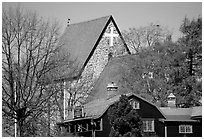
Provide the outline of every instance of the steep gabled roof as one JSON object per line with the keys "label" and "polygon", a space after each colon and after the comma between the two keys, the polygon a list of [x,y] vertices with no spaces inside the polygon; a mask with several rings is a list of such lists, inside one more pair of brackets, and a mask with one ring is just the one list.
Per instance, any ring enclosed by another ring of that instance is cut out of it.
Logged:
{"label": "steep gabled roof", "polygon": [[[68,53],[71,55],[71,59],[77,60],[76,65],[78,65],[79,70],[77,74],[74,76],[78,76],[83,70],[83,69],[89,60],[97,46],[100,41],[101,38],[110,22],[112,21],[116,28],[121,38],[123,39],[119,30],[112,16],[107,16],[99,18],[92,20],[68,25],[65,31],[60,39],[60,41],[59,45],[62,45],[62,52],[64,53]],[[127,47],[128,53],[129,51]],[[127,48],[126,44],[125,45]]]}

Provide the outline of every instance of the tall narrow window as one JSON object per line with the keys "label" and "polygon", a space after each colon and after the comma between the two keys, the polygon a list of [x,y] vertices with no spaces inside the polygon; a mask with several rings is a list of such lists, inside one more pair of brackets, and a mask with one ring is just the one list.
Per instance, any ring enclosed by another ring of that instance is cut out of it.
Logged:
{"label": "tall narrow window", "polygon": [[133,99],[130,100],[130,105],[131,105],[133,109],[140,109],[140,103],[137,101]]}
{"label": "tall narrow window", "polygon": [[102,131],[103,129],[102,117],[100,120],[96,121],[96,130]]}

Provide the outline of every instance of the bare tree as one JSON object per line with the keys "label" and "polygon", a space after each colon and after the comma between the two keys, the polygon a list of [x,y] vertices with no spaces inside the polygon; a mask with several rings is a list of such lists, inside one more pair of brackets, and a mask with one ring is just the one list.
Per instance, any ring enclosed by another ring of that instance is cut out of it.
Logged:
{"label": "bare tree", "polygon": [[168,39],[170,38],[171,34],[169,30],[165,27],[151,23],[150,25],[138,28],[139,29],[134,28],[130,28],[129,31],[123,31],[122,33],[125,40],[132,53],[138,53],[140,49],[146,47],[150,46],[155,45],[155,43],[163,42]]}
{"label": "bare tree", "polygon": [[66,63],[67,67],[71,64],[67,61],[68,57],[64,58],[60,57],[56,58],[56,54],[58,54],[61,46],[57,46],[59,35],[59,26],[58,22],[45,21],[36,14],[36,13],[28,11],[29,12],[24,12],[20,7],[14,8],[16,9],[3,10],[2,17],[2,110],[4,115],[16,120],[17,122],[18,136],[25,136],[26,133],[25,126],[28,121],[36,118],[43,112],[47,102],[50,98],[54,95],[55,91],[50,91],[55,87],[51,85],[46,85],[53,83],[56,76],[55,72],[50,73],[52,71],[60,67]]}

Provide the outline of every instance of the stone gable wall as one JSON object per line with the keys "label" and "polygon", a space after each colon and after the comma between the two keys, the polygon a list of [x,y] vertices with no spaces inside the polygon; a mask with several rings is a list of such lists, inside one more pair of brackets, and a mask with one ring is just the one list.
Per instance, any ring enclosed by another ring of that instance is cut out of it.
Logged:
{"label": "stone gable wall", "polygon": [[[118,33],[112,22],[111,21],[109,25],[108,25],[106,30],[101,39],[92,56],[88,62],[82,73],[81,77],[78,81],[73,83],[75,87],[80,86],[83,84],[82,90],[77,92],[78,93],[77,96],[78,98],[81,97],[84,99],[86,98],[91,91],[95,83],[108,62],[108,56],[110,52],[112,53],[112,57],[115,57],[124,55],[128,54],[123,43],[120,42],[122,41],[119,35],[118,36],[116,39],[115,37],[113,42],[114,42],[113,46],[110,46],[109,43],[109,37],[105,36],[105,33],[110,33],[111,29],[109,28],[114,27],[114,33]],[[79,105],[81,104],[77,103],[75,103]],[[69,95],[66,96],[69,97]],[[81,100],[82,102],[84,101],[82,100]],[[83,94],[83,98],[82,96]]]}

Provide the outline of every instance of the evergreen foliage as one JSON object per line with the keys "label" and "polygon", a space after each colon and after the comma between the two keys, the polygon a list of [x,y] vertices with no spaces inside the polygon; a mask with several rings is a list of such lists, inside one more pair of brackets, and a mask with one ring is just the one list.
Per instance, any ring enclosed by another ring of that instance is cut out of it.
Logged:
{"label": "evergreen foliage", "polygon": [[120,100],[111,106],[111,107],[108,111],[108,115],[112,128],[109,136],[117,137],[118,136],[129,137],[138,136],[136,137],[141,137],[142,135],[142,121],[136,110],[132,109],[132,106],[129,104],[128,97],[124,95],[123,94],[120,98]]}

